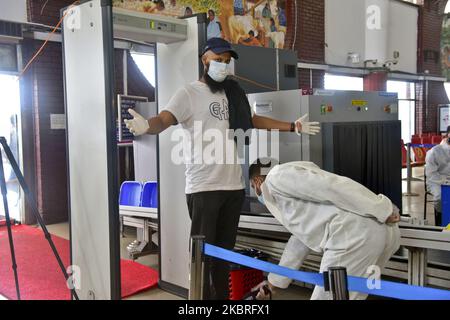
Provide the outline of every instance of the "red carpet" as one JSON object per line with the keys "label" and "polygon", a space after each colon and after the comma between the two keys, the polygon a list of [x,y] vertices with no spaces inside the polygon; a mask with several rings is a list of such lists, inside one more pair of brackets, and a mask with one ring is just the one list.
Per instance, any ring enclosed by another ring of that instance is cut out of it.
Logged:
{"label": "red carpet", "polygon": [[[2,226],[6,226],[6,222],[5,217],[1,216],[0,217],[0,227]],[[15,220],[13,219],[11,219],[11,224],[14,224],[15,222]]]}
{"label": "red carpet", "polygon": [[[70,300],[70,293],[66,285],[65,280],[50,247],[41,230],[33,227],[22,225],[13,227],[13,234],[21,295],[22,300]],[[146,266],[131,261],[121,260],[122,286],[122,297],[124,298],[149,289],[155,287],[158,281],[158,272]],[[10,299],[16,299],[16,292],[12,268],[7,231],[6,227],[0,227],[0,294]],[[69,265],[70,256],[69,241],[52,235],[55,245],[65,265]]]}

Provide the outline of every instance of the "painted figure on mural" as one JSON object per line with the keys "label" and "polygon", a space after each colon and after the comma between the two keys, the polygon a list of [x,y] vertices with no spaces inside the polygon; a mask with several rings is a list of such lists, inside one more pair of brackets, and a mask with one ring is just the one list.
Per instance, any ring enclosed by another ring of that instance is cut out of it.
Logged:
{"label": "painted figure on mural", "polygon": [[193,12],[191,8],[189,7],[187,7],[185,8],[184,17],[192,16],[193,14]]}
{"label": "painted figure on mural", "polygon": [[271,19],[272,17],[272,13],[270,8],[270,4],[269,1],[267,1],[263,10],[262,11],[262,16],[263,18],[267,18]]}
{"label": "painted figure on mural", "polygon": [[283,27],[287,27],[287,21],[285,9],[285,1],[279,1],[278,4],[278,19],[279,25]]}
{"label": "painted figure on mural", "polygon": [[[277,29],[275,21],[273,18],[270,18],[270,32],[277,32]],[[271,39],[269,39],[269,48],[275,48],[275,42]]]}
{"label": "painted figure on mural", "polygon": [[441,58],[442,72],[443,76],[447,78],[447,82],[448,81],[450,80],[450,17],[447,15],[445,15],[443,21],[442,31],[441,38]]}
{"label": "painted figure on mural", "polygon": [[258,46],[258,47],[262,46],[260,41],[255,37],[255,34],[253,30],[250,30],[247,36],[245,36],[241,37],[238,41],[239,44],[250,46]]}
{"label": "painted figure on mural", "polygon": [[245,0],[234,0],[234,15],[241,16],[245,15]]}
{"label": "painted figure on mural", "polygon": [[[113,0],[114,6],[126,9],[149,13],[166,15],[176,17],[184,17],[199,13],[206,13],[208,17],[208,39],[219,37],[235,44],[242,43],[249,45],[253,44],[269,48],[284,48],[288,22],[286,11],[286,0],[164,0],[166,1],[158,0],[149,1],[141,0]],[[250,36],[251,30],[255,36]]]}
{"label": "painted figure on mural", "polygon": [[214,10],[210,9],[209,11],[208,9],[208,17],[207,34],[207,38],[208,40],[212,38],[222,38],[222,27],[216,15]]}

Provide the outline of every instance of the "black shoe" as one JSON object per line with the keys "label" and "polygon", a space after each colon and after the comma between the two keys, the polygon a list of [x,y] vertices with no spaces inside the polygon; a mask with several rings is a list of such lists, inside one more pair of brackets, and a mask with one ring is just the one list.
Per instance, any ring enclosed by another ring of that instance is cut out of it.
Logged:
{"label": "black shoe", "polygon": [[435,211],[435,225],[438,226],[442,226],[442,212],[440,212],[436,210]]}

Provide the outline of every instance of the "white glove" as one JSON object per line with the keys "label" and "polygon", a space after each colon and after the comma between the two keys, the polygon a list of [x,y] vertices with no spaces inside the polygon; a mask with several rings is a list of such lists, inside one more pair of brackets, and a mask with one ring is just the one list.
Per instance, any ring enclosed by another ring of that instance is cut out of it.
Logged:
{"label": "white glove", "polygon": [[391,217],[390,215],[386,221],[386,224],[395,224],[401,221],[400,211],[398,207],[397,206],[393,204],[393,211],[391,215]]}
{"label": "white glove", "polygon": [[124,121],[126,125],[126,126],[134,136],[140,136],[146,134],[150,128],[147,119],[146,119],[138,113],[132,109],[129,109],[128,112],[133,116],[133,120],[129,120],[125,119]]}
{"label": "white glove", "polygon": [[270,288],[268,281],[264,281],[262,282],[251,290],[253,292],[258,291],[258,293],[256,297],[256,300],[270,300],[272,296],[272,291]]}
{"label": "white glove", "polygon": [[[321,130],[320,123],[318,122],[310,122],[304,121],[308,118],[308,114],[307,114],[295,121],[297,135],[301,135],[301,133],[307,134],[310,135],[314,135],[318,134]],[[301,131],[300,128],[299,128],[301,125]]]}

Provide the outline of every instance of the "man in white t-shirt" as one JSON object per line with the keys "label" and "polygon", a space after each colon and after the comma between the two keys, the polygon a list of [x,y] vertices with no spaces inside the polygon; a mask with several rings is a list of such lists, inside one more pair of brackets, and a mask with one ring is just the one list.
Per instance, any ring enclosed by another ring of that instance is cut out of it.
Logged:
{"label": "man in white t-shirt", "polygon": [[[199,80],[187,85],[176,92],[163,111],[157,116],[147,120],[133,110],[129,111],[135,118],[126,122],[129,129],[134,135],[153,134],[159,134],[171,126],[180,124],[185,131],[189,145],[186,149],[192,150],[186,163],[186,186],[187,204],[192,222],[191,235],[202,235],[206,236],[206,242],[227,249],[233,249],[235,244],[240,214],[245,197],[245,185],[240,164],[236,161],[231,163],[222,161],[226,155],[215,161],[204,161],[203,157],[205,149],[211,146],[203,142],[201,148],[192,147],[196,141],[203,141],[207,132],[220,132],[225,145],[231,145],[233,150],[224,146],[225,152],[236,152],[233,137],[229,135],[230,123],[230,116],[227,96],[224,91],[224,82],[228,75],[227,67],[232,58],[238,59],[237,53],[233,50],[228,42],[220,38],[213,38],[208,40],[201,58],[205,68],[205,75]],[[228,263],[221,261],[215,260],[207,263],[205,267],[205,276],[204,299],[228,299]],[[277,121],[269,118],[253,115],[251,121],[254,127],[260,129],[275,129],[286,132],[293,131],[309,134],[316,134],[320,129],[317,123],[304,122],[303,118],[292,123]]]}

